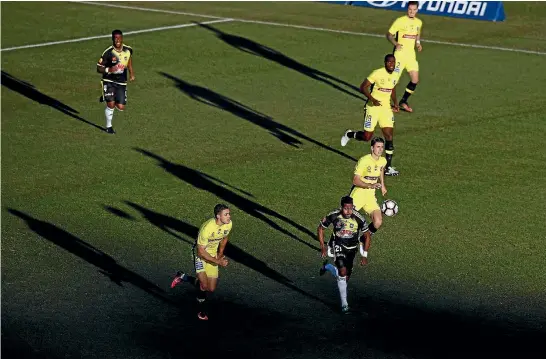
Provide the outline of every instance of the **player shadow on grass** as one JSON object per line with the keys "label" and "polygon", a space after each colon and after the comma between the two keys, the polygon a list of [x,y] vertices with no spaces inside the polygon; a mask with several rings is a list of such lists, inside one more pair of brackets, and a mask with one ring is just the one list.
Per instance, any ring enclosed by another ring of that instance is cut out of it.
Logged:
{"label": "player shadow on grass", "polygon": [[[271,268],[264,262],[254,257],[230,242],[228,242],[224,253],[228,258],[245,266],[286,287],[311,299],[319,302],[333,309],[337,308],[321,299],[297,287],[291,280],[275,270]],[[148,222],[189,245],[193,246],[198,234],[199,228],[181,220],[154,211],[129,201],[124,201],[124,203],[138,211]],[[131,218],[133,217],[119,209],[109,206],[103,206],[107,211],[123,218]],[[182,237],[179,233],[186,235]]]}
{"label": "player shadow on grass", "polygon": [[135,286],[167,303],[178,306],[178,303],[168,297],[165,291],[146,279],[118,264],[114,258],[68,232],[50,223],[36,219],[20,211],[14,209],[8,208],[8,212],[24,220],[30,229],[45,239],[97,267],[99,271],[120,287],[124,281]]}
{"label": "player shadow on grass", "polygon": [[[534,319],[532,325],[529,317],[516,318],[507,316],[504,312],[492,313],[475,307],[472,311],[463,310],[429,309],[429,302],[420,305],[411,300],[412,304],[406,304],[404,295],[387,300],[375,295],[361,293],[353,302],[357,307],[362,308],[369,314],[365,317],[357,319],[355,326],[359,328],[358,333],[349,333],[347,340],[356,341],[365,337],[368,344],[385,352],[403,352],[411,357],[442,358],[494,358],[498,359],[527,358],[545,358],[546,352],[546,323]],[[390,292],[392,287],[387,284]]]}
{"label": "player shadow on grass", "polygon": [[289,231],[283,228],[265,215],[270,215],[292,226],[296,229],[308,235],[316,241],[316,235],[308,229],[288,218],[258,203],[248,199],[218,184],[219,183],[226,185],[227,184],[207,174],[182,165],[173,163],[155,154],[140,148],[133,148],[137,151],[144,155],[152,158],[158,161],[158,165],[168,172],[189,184],[197,188],[213,194],[222,200],[230,203],[246,213],[260,220],[282,233],[318,252],[319,248],[299,238]]}
{"label": "player shadow on grass", "polygon": [[31,84],[16,78],[2,70],[1,73],[1,81],[2,85],[40,104],[49,106],[71,117],[103,131],[106,129],[79,116],[79,112],[67,105],[51,97],[46,95],[39,91]]}
{"label": "player shadow on grass", "polygon": [[207,88],[192,84],[169,74],[163,72],[159,72],[161,75],[174,81],[177,88],[194,100],[220,109],[229,112],[238,117],[263,128],[283,142],[293,147],[298,148],[302,143],[300,139],[308,141],[322,148],[342,156],[356,162],[355,158],[311,138],[296,130],[277,122],[270,117],[244,105],[239,102],[215,92]]}
{"label": "player shadow on grass", "polygon": [[[261,57],[298,72],[315,80],[331,86],[333,88],[358,99],[364,101],[364,98],[360,96],[360,92],[359,88],[342,80],[316,69],[303,64],[291,58],[276,50],[246,38],[224,32],[212,26],[193,21],[199,26],[213,32],[218,38],[227,44],[244,52]],[[353,91],[352,93],[339,85],[344,86]]]}

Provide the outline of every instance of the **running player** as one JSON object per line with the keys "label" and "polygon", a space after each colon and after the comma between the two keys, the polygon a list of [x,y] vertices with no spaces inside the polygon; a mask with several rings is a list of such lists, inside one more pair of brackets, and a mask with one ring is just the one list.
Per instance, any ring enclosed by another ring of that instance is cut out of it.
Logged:
{"label": "running player", "polygon": [[[327,253],[334,258],[335,266],[328,264],[328,259],[324,262],[319,273],[322,276],[327,270],[336,278],[341,301],[341,307],[342,313],[349,313],[349,306],[347,300],[347,283],[352,272],[354,259],[358,248],[360,247],[361,259],[361,265],[367,264],[368,251],[371,244],[371,238],[366,220],[358,211],[354,211],[353,202],[353,198],[346,196],[341,199],[341,207],[331,212],[321,220],[317,230],[318,238],[321,248],[321,253],[323,258],[327,257]],[[330,240],[328,243],[329,250],[327,251],[324,239],[324,229],[328,227],[333,224],[333,232]]]}
{"label": "running player", "polygon": [[102,78],[101,83],[104,95],[100,97],[100,102],[106,101],[105,115],[106,119],[106,132],[113,135],[115,132],[112,126],[112,121],[115,107],[120,111],[124,111],[127,100],[127,70],[129,71],[130,81],[134,81],[135,77],[132,65],[132,61],[133,49],[129,46],[123,44],[123,35],[120,29],[112,31],[112,46],[108,47],[102,54],[97,64],[97,72],[102,73]]}
{"label": "running player", "polygon": [[171,288],[173,288],[182,281],[192,283],[197,289],[198,319],[203,320],[208,320],[206,305],[207,292],[214,292],[217,286],[219,273],[218,266],[227,267],[228,261],[223,254],[228,241],[228,236],[232,228],[230,210],[225,204],[217,204],[214,208],[214,218],[209,219],[201,225],[196,241],[193,248],[193,253],[196,277],[190,276],[180,271],[176,275],[171,284]]}
{"label": "running player", "polygon": [[359,159],[354,171],[353,184],[350,194],[354,201],[354,206],[357,211],[363,209],[372,219],[369,229],[372,234],[376,232],[382,224],[382,214],[375,195],[375,189],[381,189],[383,197],[387,192],[384,179],[384,170],[386,163],[385,158],[381,156],[383,152],[385,141],[381,138],[377,137],[371,140],[371,153]]}

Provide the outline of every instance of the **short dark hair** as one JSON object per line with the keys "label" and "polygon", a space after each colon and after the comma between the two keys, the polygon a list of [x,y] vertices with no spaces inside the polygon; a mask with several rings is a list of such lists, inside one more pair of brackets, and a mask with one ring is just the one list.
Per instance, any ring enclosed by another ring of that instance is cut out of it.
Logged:
{"label": "short dark hair", "polygon": [[419,2],[417,1],[409,1],[408,4],[408,9],[409,7],[409,6],[414,5],[418,7],[419,6]]}
{"label": "short dark hair", "polygon": [[123,34],[121,30],[117,29],[116,29],[112,31],[112,40],[114,40],[115,35],[119,35],[123,36]]}
{"label": "short dark hair", "polygon": [[379,137],[375,137],[371,140],[371,144],[372,148],[376,143],[382,143],[384,144],[385,142],[383,138]]}
{"label": "short dark hair", "polygon": [[395,59],[395,58],[394,54],[387,54],[386,56],[385,54],[384,61],[385,62],[387,62],[389,58],[391,58]]}
{"label": "short dark hair", "polygon": [[353,198],[349,196],[344,196],[343,198],[342,196],[340,203],[341,201],[341,205],[343,208],[344,204],[353,204]]}
{"label": "short dark hair", "polygon": [[229,208],[227,205],[223,204],[217,204],[214,208],[214,213],[215,217],[221,212],[226,209],[230,209]]}

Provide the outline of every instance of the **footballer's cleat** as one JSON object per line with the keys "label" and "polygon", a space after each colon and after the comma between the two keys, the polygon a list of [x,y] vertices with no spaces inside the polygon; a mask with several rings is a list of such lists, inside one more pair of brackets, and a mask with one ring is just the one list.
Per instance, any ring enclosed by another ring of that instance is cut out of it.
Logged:
{"label": "footballer's cleat", "polygon": [[348,130],[347,129],[341,139],[341,146],[346,146],[350,139],[347,135],[350,131],[351,132],[353,131],[349,129]]}
{"label": "footballer's cleat", "polygon": [[410,113],[414,111],[413,110],[409,105],[407,102],[402,102],[402,100],[399,104],[399,107],[405,111]]}
{"label": "footballer's cleat", "polygon": [[171,284],[171,288],[173,288],[181,282],[182,282],[186,274],[179,271],[176,274],[176,275]]}
{"label": "footballer's cleat", "polygon": [[349,314],[350,310],[349,306],[347,305],[343,305],[341,309],[341,312],[344,314]]}
{"label": "footballer's cleat", "polygon": [[110,134],[114,134],[116,133],[114,129],[112,128],[114,127],[107,127],[106,130],[106,132]]}
{"label": "footballer's cleat", "polygon": [[328,260],[326,260],[328,259],[324,260],[323,264],[320,269],[319,271],[319,275],[322,276],[326,273],[327,269],[324,267],[328,264]]}
{"label": "footballer's cleat", "polygon": [[401,173],[393,167],[391,166],[390,166],[385,169],[385,175],[388,176],[397,176]]}
{"label": "footballer's cleat", "polygon": [[197,316],[199,320],[201,320],[205,321],[209,319],[206,313],[207,312],[201,311],[199,312],[198,312]]}

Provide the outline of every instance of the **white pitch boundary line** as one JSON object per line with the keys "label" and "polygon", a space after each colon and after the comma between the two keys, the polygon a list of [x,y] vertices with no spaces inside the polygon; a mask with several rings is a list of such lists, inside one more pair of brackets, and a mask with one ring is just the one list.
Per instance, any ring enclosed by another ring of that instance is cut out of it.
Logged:
{"label": "white pitch boundary line", "polygon": [[[97,39],[106,38],[110,38],[111,34],[106,35],[101,35],[74,39],[34,44],[20,46],[0,49],[1,52],[13,51],[23,49],[34,48],[48,46],[60,44],[71,43],[86,41]],[[160,31],[165,30],[185,28],[199,25],[195,23],[186,23],[183,24],[168,26],[146,29],[124,32],[124,35],[144,33]],[[221,19],[204,22],[202,24],[210,24],[234,21],[229,18],[223,18]]]}
{"label": "white pitch boundary line", "polygon": [[[380,38],[384,37],[384,35],[368,33],[339,30],[317,27],[272,22],[234,18],[230,19],[234,21],[239,22],[277,26],[328,32]],[[107,3],[101,3],[85,1],[75,3],[117,8],[153,12],[192,16],[215,19],[224,19],[224,18],[216,16],[186,12],[157,9],[122,5],[118,5]],[[454,46],[473,48],[495,50],[522,53],[541,55],[546,55],[546,52],[535,51],[529,50],[508,48],[492,46],[468,44],[434,40],[423,39],[426,43],[430,43]]]}

